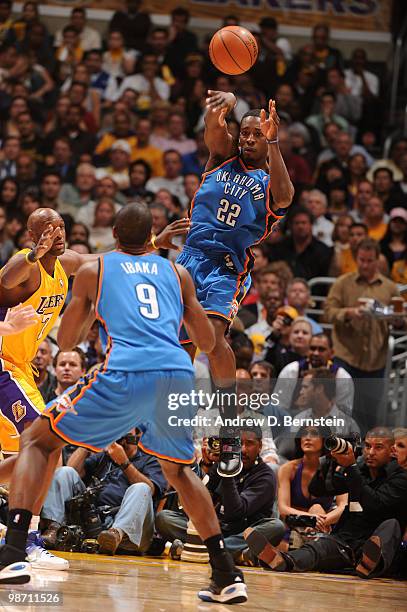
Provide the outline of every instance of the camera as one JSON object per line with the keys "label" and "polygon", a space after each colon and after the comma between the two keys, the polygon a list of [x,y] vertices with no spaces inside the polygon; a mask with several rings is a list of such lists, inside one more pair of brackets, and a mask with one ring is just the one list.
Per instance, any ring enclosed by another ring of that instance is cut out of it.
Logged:
{"label": "camera", "polygon": [[59,528],[56,535],[56,550],[62,551],[83,552],[97,552],[89,549],[88,540],[95,540],[104,527],[96,503],[97,498],[101,490],[104,486],[104,483],[95,478],[92,485],[78,495],[72,498],[65,503],[67,524]]}
{"label": "camera", "polygon": [[116,443],[122,446],[125,443],[133,445],[138,445],[139,440],[141,436],[141,432],[135,435],[131,433],[129,433],[117,440],[116,439]]}
{"label": "camera", "polygon": [[299,528],[306,528],[308,527],[315,528],[317,523],[317,519],[315,516],[307,515],[299,515],[291,514],[286,517],[285,522],[288,527],[292,529]]}
{"label": "camera", "polygon": [[355,455],[358,456],[361,451],[361,440],[359,434],[353,433],[346,439],[338,437],[334,435],[329,436],[325,441],[325,447],[328,451],[333,452],[338,454],[342,454],[346,453],[350,445]]}

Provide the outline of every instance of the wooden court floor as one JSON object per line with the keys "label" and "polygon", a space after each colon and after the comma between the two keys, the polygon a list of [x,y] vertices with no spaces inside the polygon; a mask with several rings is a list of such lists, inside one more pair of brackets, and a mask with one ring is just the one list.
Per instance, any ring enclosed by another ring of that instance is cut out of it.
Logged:
{"label": "wooden court floor", "polygon": [[[224,612],[239,608],[259,612],[340,612],[362,610],[370,612],[407,612],[407,583],[385,580],[364,581],[351,577],[310,574],[274,574],[253,568],[244,571],[250,597],[248,603],[235,606],[202,603],[196,596],[197,590],[208,583],[208,565],[172,561],[166,558],[110,557],[95,555],[69,553],[62,555],[70,560],[71,566],[69,572],[33,571],[31,583],[14,588],[25,593],[33,589],[43,591],[56,591],[63,595],[63,606],[23,606],[0,604],[0,610],[10,612],[18,610],[31,611],[108,612],[161,612],[196,611]],[[3,602],[3,592],[9,590],[4,585],[0,589]]]}

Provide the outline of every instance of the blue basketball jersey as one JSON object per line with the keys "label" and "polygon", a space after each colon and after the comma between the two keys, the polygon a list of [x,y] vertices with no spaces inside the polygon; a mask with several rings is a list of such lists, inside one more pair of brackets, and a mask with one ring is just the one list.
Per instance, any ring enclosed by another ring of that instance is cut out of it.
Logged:
{"label": "blue basketball jersey", "polygon": [[189,356],[181,347],[179,341],[179,332],[183,317],[183,303],[179,278],[173,266],[168,260],[156,255],[135,256],[117,251],[105,255],[101,258],[98,296],[96,304],[96,313],[108,336],[107,361],[106,368],[111,370],[135,372],[144,371],[179,370],[194,372]]}
{"label": "blue basketball jersey", "polygon": [[268,235],[281,217],[272,212],[270,198],[269,175],[261,169],[247,169],[240,157],[236,156],[226,161],[218,167],[204,174],[202,181],[191,205],[191,228],[187,236],[186,245],[200,250],[209,256],[228,255],[234,264],[235,270],[239,273],[250,271],[254,259],[249,249]]}

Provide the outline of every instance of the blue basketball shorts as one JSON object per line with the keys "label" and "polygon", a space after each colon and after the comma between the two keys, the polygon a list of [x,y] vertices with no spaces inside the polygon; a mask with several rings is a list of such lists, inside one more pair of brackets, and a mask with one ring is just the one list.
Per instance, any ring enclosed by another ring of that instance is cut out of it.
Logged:
{"label": "blue basketball shorts", "polygon": [[[97,369],[80,380],[63,394],[48,404],[42,416],[49,419],[51,429],[67,443],[84,447],[96,452],[100,451],[135,427],[143,433],[139,445],[145,452],[160,458],[183,464],[192,464],[194,460],[194,450],[191,427],[188,422],[195,415],[197,408],[192,406],[188,399],[194,386],[194,374],[188,371],[161,371],[125,372]],[[184,400],[178,401],[182,393]]]}
{"label": "blue basketball shorts", "polygon": [[[177,259],[177,262],[187,269],[191,276],[195,285],[198,300],[206,312],[208,316],[220,318],[231,324],[238,311],[240,304],[249,290],[251,283],[250,274],[236,274],[227,269],[224,257],[208,258],[203,252],[185,245],[182,252]],[[181,343],[191,342],[183,325],[180,335]]]}

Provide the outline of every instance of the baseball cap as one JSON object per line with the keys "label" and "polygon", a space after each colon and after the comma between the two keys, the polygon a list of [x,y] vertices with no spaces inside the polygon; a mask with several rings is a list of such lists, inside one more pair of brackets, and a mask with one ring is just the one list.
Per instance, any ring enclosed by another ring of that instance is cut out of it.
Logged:
{"label": "baseball cap", "polygon": [[391,219],[400,218],[407,222],[407,210],[401,207],[396,207],[391,210],[389,215]]}
{"label": "baseball cap", "polygon": [[294,320],[299,316],[298,312],[295,308],[288,305],[284,305],[284,306],[279,307],[276,312],[276,315],[288,316],[289,317],[293,320]]}
{"label": "baseball cap", "polygon": [[112,151],[116,150],[120,150],[126,152],[129,156],[131,153],[131,148],[128,142],[122,139],[120,139],[115,141],[111,147]]}

